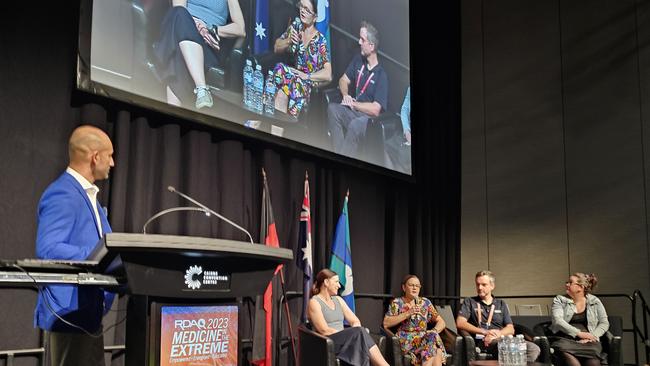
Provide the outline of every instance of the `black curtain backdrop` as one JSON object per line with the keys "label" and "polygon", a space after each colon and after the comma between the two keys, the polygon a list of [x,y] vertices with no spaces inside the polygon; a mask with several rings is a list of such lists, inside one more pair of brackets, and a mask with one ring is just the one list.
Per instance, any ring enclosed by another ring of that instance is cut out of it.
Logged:
{"label": "black curtain backdrop", "polygon": [[[76,91],[74,86],[78,27],[78,3],[74,1],[38,3],[2,3],[0,19],[0,176],[0,258],[33,258],[37,203],[44,188],[65,169],[67,162],[67,139],[73,128],[86,122],[104,128],[114,140],[116,165],[109,180],[100,184],[102,204],[107,207],[114,232],[141,232],[144,221],[156,212],[169,207],[190,205],[165,189],[171,185],[242,225],[259,241],[261,198],[261,167],[266,169],[280,244],[296,252],[304,176],[308,171],[311,191],[313,252],[316,271],[328,265],[333,232],[341,210],[346,189],[350,190],[349,209],[355,292],[400,294],[400,281],[407,272],[421,276],[424,294],[459,295],[460,172],[460,89],[459,16],[458,4],[411,3],[412,114],[414,141],[414,182],[397,179],[274,145],[216,130],[145,109]],[[39,342],[39,333],[31,327],[35,292],[3,289],[0,293],[2,312],[0,316],[0,350],[35,347]],[[177,213],[163,217],[148,228],[150,232],[246,240],[243,234],[226,223],[195,213]],[[384,312],[382,303],[372,300],[357,301],[358,317],[372,330],[377,330]],[[285,267],[287,290],[301,290],[302,277],[294,263]],[[108,342],[123,343],[123,323]],[[295,325],[299,315],[300,301],[290,303]],[[112,319],[121,319],[125,302],[122,298]],[[30,358],[14,364],[36,364]]]}

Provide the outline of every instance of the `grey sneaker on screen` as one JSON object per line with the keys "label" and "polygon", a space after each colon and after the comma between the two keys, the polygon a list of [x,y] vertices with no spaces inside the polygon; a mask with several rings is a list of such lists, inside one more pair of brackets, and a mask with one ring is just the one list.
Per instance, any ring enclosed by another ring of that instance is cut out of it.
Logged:
{"label": "grey sneaker on screen", "polygon": [[195,105],[197,109],[202,109],[200,108],[208,107],[208,108],[213,106],[213,101],[212,96],[207,86],[202,86],[194,89],[194,93],[196,94],[196,100]]}

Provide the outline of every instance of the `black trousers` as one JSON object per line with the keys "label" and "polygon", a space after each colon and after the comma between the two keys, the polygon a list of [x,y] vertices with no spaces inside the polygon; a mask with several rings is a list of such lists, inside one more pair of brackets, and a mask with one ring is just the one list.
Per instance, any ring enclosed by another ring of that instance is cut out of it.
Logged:
{"label": "black trousers", "polygon": [[104,355],[104,343],[103,336],[95,337],[80,333],[66,333],[45,331],[46,347],[46,356],[50,366],[105,366]]}

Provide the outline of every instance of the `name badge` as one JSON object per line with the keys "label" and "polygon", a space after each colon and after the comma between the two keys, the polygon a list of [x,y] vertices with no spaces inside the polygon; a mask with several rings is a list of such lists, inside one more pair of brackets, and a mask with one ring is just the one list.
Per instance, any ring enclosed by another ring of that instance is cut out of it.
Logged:
{"label": "name badge", "polygon": [[502,310],[495,310],[495,313],[502,313]]}

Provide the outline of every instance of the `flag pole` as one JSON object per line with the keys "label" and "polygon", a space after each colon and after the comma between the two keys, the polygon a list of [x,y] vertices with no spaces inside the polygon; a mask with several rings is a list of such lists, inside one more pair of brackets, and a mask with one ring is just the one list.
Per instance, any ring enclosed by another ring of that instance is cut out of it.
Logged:
{"label": "flag pole", "polygon": [[290,312],[287,300],[285,286],[284,271],[284,267],[280,271],[280,279],[283,296],[284,308],[286,315],[287,322],[292,351],[294,359],[294,364],[297,363],[297,354],[291,319]]}
{"label": "flag pole", "polygon": [[[284,301],[284,308],[287,320],[288,328],[292,351],[294,359],[294,363],[297,362],[297,355],[293,330],[290,311],[287,300],[286,294],[284,274],[284,266],[280,270],[280,276],[281,288],[283,296]],[[264,181],[267,179],[265,170],[266,169],[262,168],[262,173]]]}

